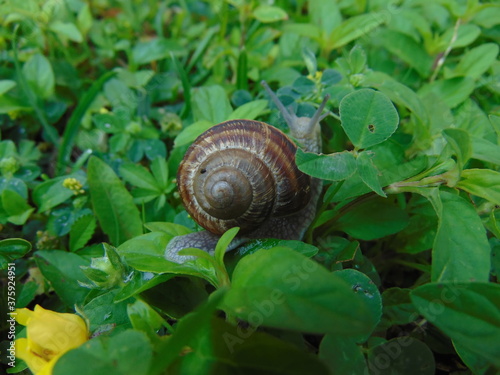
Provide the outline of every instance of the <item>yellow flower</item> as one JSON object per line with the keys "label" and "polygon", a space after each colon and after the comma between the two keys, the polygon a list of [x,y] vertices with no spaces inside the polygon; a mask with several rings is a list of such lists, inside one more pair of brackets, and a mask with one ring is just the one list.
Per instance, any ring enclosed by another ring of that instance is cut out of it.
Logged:
{"label": "yellow flower", "polygon": [[81,345],[88,340],[88,332],[86,324],[82,318],[75,314],[63,313],[58,313],[50,310],[46,310],[37,304],[33,311],[25,308],[15,310],[18,315],[15,315],[17,322],[27,327],[27,338],[20,338],[15,341],[16,349],[16,356],[24,360],[32,372],[37,375],[50,375],[54,366],[57,361],[64,353]]}

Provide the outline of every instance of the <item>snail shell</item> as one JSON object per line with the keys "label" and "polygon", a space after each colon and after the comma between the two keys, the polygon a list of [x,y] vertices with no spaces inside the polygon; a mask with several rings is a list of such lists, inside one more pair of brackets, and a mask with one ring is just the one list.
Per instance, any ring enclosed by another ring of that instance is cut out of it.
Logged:
{"label": "snail shell", "polygon": [[177,173],[177,179],[181,198],[190,216],[203,227],[214,234],[221,234],[233,227],[240,227],[240,234],[248,233],[257,228],[270,217],[278,217],[293,214],[306,206],[311,197],[311,178],[297,169],[295,162],[296,147],[291,139],[278,129],[262,122],[250,120],[230,120],[214,126],[199,136],[187,151]]}

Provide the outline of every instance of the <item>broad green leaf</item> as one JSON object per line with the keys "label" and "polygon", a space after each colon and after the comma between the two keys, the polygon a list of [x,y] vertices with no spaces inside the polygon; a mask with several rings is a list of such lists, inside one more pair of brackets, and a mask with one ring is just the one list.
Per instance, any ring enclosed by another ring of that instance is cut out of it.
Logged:
{"label": "broad green leaf", "polygon": [[134,330],[127,330],[113,336],[102,336],[94,338],[83,345],[75,349],[70,351],[58,359],[53,371],[53,375],[63,375],[68,374],[81,375],[93,373],[95,374],[122,375],[130,374],[143,375],[149,374],[149,369],[153,359],[153,353],[151,344],[145,333]]}
{"label": "broad green leaf", "polygon": [[335,2],[326,1],[320,0],[310,0],[307,4],[310,17],[313,24],[318,26],[325,35],[329,35],[333,30],[336,27],[342,23],[342,17],[340,11],[340,6]]}
{"label": "broad green leaf", "polygon": [[0,198],[0,212],[4,211],[8,221],[16,225],[24,225],[28,219],[35,209],[31,207],[23,197],[16,192],[11,190],[6,189],[2,191]]}
{"label": "broad green leaf", "polygon": [[177,324],[175,332],[171,337],[156,348],[158,355],[153,364],[152,370],[149,374],[154,375],[165,374],[165,368],[174,362],[178,357],[183,349],[197,340],[203,330],[207,330],[213,317],[215,311],[225,294],[226,290],[221,289],[211,294],[210,299],[204,304],[188,315],[182,318]]}
{"label": "broad green leaf", "polygon": [[[90,323],[89,330],[95,334],[101,334],[105,332],[112,331],[115,333],[131,328],[131,324],[127,314],[127,306],[135,300],[132,298],[116,302],[115,298],[120,292],[120,288],[114,288],[93,298],[83,306],[83,312]],[[81,301],[78,302],[81,306]]]}
{"label": "broad green leaf", "polygon": [[383,42],[383,46],[387,49],[394,55],[406,62],[409,66],[413,68],[423,77],[428,77],[431,71],[433,59],[425,50],[422,43],[418,43],[412,38],[398,31],[384,30],[380,36]]}
{"label": "broad green leaf", "polygon": [[356,160],[357,170],[359,175],[365,184],[372,190],[382,197],[386,197],[386,195],[382,189],[379,178],[379,172],[373,164],[372,159],[373,154],[368,151],[366,151],[359,154]]}
{"label": "broad green leaf", "polygon": [[214,123],[210,121],[204,120],[199,120],[190,125],[182,130],[176,137],[174,142],[174,146],[177,147],[190,144],[200,135],[214,125]]}
{"label": "broad green leaf", "polygon": [[[208,281],[214,285],[218,285],[216,271],[211,261],[201,258],[202,257],[180,264],[169,261],[165,258],[165,251],[168,243],[173,236],[164,232],[152,232],[134,238],[125,242],[117,248],[118,253],[125,258],[128,265],[140,271],[158,273],[169,273],[183,275],[189,275],[199,277]],[[201,253],[197,252],[196,255],[209,256],[206,252]],[[182,250],[189,253],[192,248]]]}
{"label": "broad green leaf", "polygon": [[499,45],[492,43],[486,43],[470,50],[461,57],[458,64],[452,72],[451,77],[458,76],[468,76],[476,79],[486,72],[496,60],[499,50]]}
{"label": "broad green leaf", "polygon": [[153,175],[159,188],[163,190],[168,188],[169,184],[169,172],[167,163],[165,159],[166,158],[158,157],[152,160],[150,167]]}
{"label": "broad green leaf", "polygon": [[270,23],[284,20],[288,19],[288,15],[287,15],[286,11],[279,7],[275,6],[262,4],[257,7],[253,12],[253,16],[259,21],[263,23]]}
{"label": "broad green leaf", "polygon": [[362,83],[366,87],[371,87],[378,90],[384,94],[393,102],[407,108],[415,114],[423,123],[427,123],[428,115],[424,107],[422,102],[416,93],[411,89],[387,74],[373,71],[366,74]]}
{"label": "broad green leaf", "polygon": [[500,172],[489,169],[467,169],[462,172],[461,179],[456,186],[456,187],[464,190],[471,194],[484,198],[495,204],[500,206]]}
{"label": "broad green leaf", "polygon": [[446,140],[453,150],[455,155],[457,156],[457,160],[459,168],[462,169],[467,162],[470,158],[472,154],[472,144],[469,135],[466,131],[461,129],[450,128],[443,131],[443,135]]}
{"label": "broad green leaf", "polygon": [[86,245],[93,235],[96,228],[96,220],[94,216],[90,215],[86,215],[78,219],[71,227],[70,234],[69,245],[70,251],[75,251],[81,248]]}
{"label": "broad green leaf", "polygon": [[432,281],[453,281],[457,282],[474,281],[485,281],[489,279],[490,263],[490,247],[487,240],[486,233],[480,218],[471,204],[461,197],[442,190],[438,196],[430,199],[439,218],[438,228],[432,252]]}
{"label": "broad green leaf", "polygon": [[171,54],[177,56],[185,54],[185,50],[175,39],[166,39],[162,37],[158,37],[156,38],[145,41],[138,42],[132,49],[132,60],[134,64],[141,65],[164,59],[171,56]]}
{"label": "broad green leaf", "polygon": [[332,374],[368,374],[368,370],[365,358],[361,347],[357,345],[355,340],[351,338],[342,337],[331,334],[326,334],[321,342],[318,355],[329,368]]}
{"label": "broad green leaf", "polygon": [[457,77],[444,80],[438,80],[425,85],[419,90],[418,94],[423,97],[431,93],[438,96],[441,99],[447,104],[449,108],[454,108],[469,98],[469,97],[475,88],[474,80],[470,77]]}
{"label": "broad green leaf", "polygon": [[461,347],[473,353],[478,357],[486,360],[498,368],[500,364],[500,309],[500,285],[487,282],[446,282],[444,283],[431,283],[418,287],[411,292],[411,298],[420,313],[430,322],[435,325]]}
{"label": "broad green leaf", "polygon": [[66,38],[74,42],[80,43],[83,41],[83,37],[79,30],[74,23],[67,22],[63,22],[58,20],[56,20],[49,25],[49,29],[59,35],[59,37]]}
{"label": "broad green leaf", "polygon": [[165,323],[164,319],[153,308],[143,301],[137,299],[134,303],[127,306],[127,310],[128,316],[135,330],[145,332],[151,340],[158,340],[157,332]]}
{"label": "broad green leaf", "polygon": [[189,228],[178,224],[167,222],[147,222],[144,226],[152,232],[164,232],[172,237],[177,236],[188,234],[192,232]]}
{"label": "broad green leaf", "polygon": [[358,38],[369,33],[385,21],[384,16],[380,13],[372,12],[374,13],[370,13],[353,16],[349,18],[333,29],[326,42],[325,47],[331,50],[339,48]]}
{"label": "broad green leaf", "polygon": [[484,7],[476,13],[472,19],[474,23],[487,29],[489,29],[500,23],[500,5],[493,3],[486,3]]}
{"label": "broad green leaf", "polygon": [[434,356],[432,352],[426,344],[410,336],[405,336],[392,339],[370,349],[368,353],[368,366],[370,370],[370,374],[376,375],[381,374],[386,374],[425,375],[434,375],[436,370]]}
{"label": "broad green leaf", "polygon": [[73,178],[77,179],[83,186],[86,182],[86,177],[81,173],[77,173],[69,175],[58,177],[45,181],[35,187],[32,197],[34,202],[39,208],[39,212],[44,212],[64,202],[73,196],[74,196],[74,191],[64,186],[63,183],[66,179]]}
{"label": "broad green leaf", "polygon": [[91,28],[93,22],[92,15],[90,11],[90,7],[89,4],[84,4],[80,9],[78,13],[76,23],[78,27],[78,28],[82,34],[86,35]]}
{"label": "broad green leaf", "polygon": [[356,160],[353,155],[353,154],[347,151],[326,155],[306,152],[299,148],[296,153],[296,163],[299,169],[303,172],[314,177],[335,181],[341,181],[351,176],[356,170]]}
{"label": "broad green leaf", "polygon": [[105,162],[94,156],[89,161],[87,174],[91,197],[93,207],[102,229],[109,237],[112,244],[116,246],[122,243],[126,240],[142,234],[142,223],[140,217],[139,211],[135,205],[131,196],[115,173]]}
{"label": "broad green leaf", "polygon": [[303,347],[296,345],[289,340],[280,338],[268,333],[256,331],[253,327],[244,328],[237,325],[231,325],[219,317],[211,321],[209,326],[200,331],[190,346],[193,350],[180,357],[181,361],[176,366],[180,373],[187,374],[237,374],[300,375],[307,374],[328,375],[327,368],[317,356]]}
{"label": "broad green leaf", "polygon": [[8,239],[0,240],[0,270],[3,270],[7,268],[8,263],[12,262],[17,259],[22,257],[26,254],[31,250],[31,243],[23,239],[19,238],[12,238]]}
{"label": "broad green leaf", "polygon": [[16,81],[5,79],[4,80],[0,80],[0,95],[2,95],[7,92],[11,89],[17,85]]}
{"label": "broad green leaf", "polygon": [[485,139],[477,137],[472,137],[472,158],[492,163],[500,166],[500,145],[495,144]]}
{"label": "broad green leaf", "polygon": [[47,58],[40,54],[34,54],[24,65],[22,71],[27,82],[38,97],[45,99],[53,95],[55,83],[54,73],[51,64]]}
{"label": "broad green leaf", "polygon": [[204,86],[199,88],[193,89],[191,98],[192,102],[193,114],[195,121],[206,120],[213,124],[217,124],[227,120],[228,116],[231,114],[232,110],[228,97],[223,87],[218,85],[211,86]]}
{"label": "broad green leaf", "polygon": [[336,223],[338,229],[344,231],[354,238],[364,240],[371,240],[379,238],[399,232],[407,226],[409,221],[408,214],[392,202],[382,198],[375,198],[354,206],[339,217]]}
{"label": "broad green leaf", "polygon": [[227,294],[222,307],[230,315],[248,322],[252,327],[265,326],[315,333],[334,333],[340,335],[365,335],[373,329],[373,317],[366,302],[362,300],[342,278],[330,272],[314,261],[290,249],[279,247],[265,251],[259,251],[245,257],[239,261],[233,273],[231,288]]}
{"label": "broad green leaf", "polygon": [[236,249],[237,254],[240,256],[244,256],[255,253],[260,250],[267,250],[276,247],[286,247],[294,250],[308,257],[313,257],[318,253],[319,249],[312,245],[296,240],[286,240],[274,239],[261,239],[253,240],[243,244]]}
{"label": "broad green leaf", "polygon": [[59,297],[67,306],[72,308],[76,304],[81,304],[85,297],[89,293],[89,289],[82,288],[80,282],[86,283],[87,279],[80,266],[88,266],[88,261],[76,254],[58,250],[45,250],[43,251],[38,251],[33,255],[38,267],[46,280],[48,281]]}
{"label": "broad green leaf", "polygon": [[268,100],[259,99],[246,103],[235,109],[232,113],[228,115],[227,120],[238,119],[242,119],[253,120],[259,116],[268,106]]}
{"label": "broad green leaf", "polygon": [[120,165],[119,172],[120,174],[126,181],[135,186],[145,189],[159,192],[159,188],[156,179],[152,175],[146,168],[141,165],[132,163],[124,163]]}
{"label": "broad green leaf", "polygon": [[349,138],[356,148],[366,148],[381,143],[390,137],[396,131],[399,121],[399,116],[392,102],[383,93],[368,89],[361,89],[350,94],[344,97],[340,104],[340,108],[341,125]]}
{"label": "broad green leaf", "polygon": [[350,339],[356,338],[356,342],[363,342],[368,339],[380,321],[382,314],[382,301],[380,293],[377,287],[369,277],[363,273],[353,269],[345,269],[334,272],[335,274],[349,284],[356,295],[364,301],[369,311],[365,319],[372,325],[371,329],[359,336],[352,335]]}

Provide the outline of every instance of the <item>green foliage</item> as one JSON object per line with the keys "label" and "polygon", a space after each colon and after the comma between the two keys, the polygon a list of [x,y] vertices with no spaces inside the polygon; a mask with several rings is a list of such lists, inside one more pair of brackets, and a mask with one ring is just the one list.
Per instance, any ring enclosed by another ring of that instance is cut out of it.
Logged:
{"label": "green foliage", "polygon": [[[76,312],[86,318],[92,339],[58,359],[53,374],[267,373],[272,374],[433,374],[447,368],[450,373],[489,375],[500,371],[499,291],[500,257],[500,68],[499,55],[500,6],[498,2],[462,1],[330,1],[264,2],[239,0],[217,1],[42,1],[5,1],[0,7],[0,277],[6,284],[16,278],[16,307],[34,307],[35,303],[60,312]],[[191,247],[182,253],[191,258],[182,265],[165,260],[165,248],[171,239],[201,229],[187,214],[176,191],[176,170],[188,146],[206,129],[225,120],[244,118],[267,122],[286,131],[286,123],[258,83],[266,79],[285,106],[299,117],[310,117],[327,94],[329,114],[322,122],[323,153],[315,154],[298,149],[295,160],[300,170],[323,181],[324,188],[316,216],[303,241],[257,239],[226,253],[238,230],[234,227],[221,237],[213,255]],[[11,303],[11,287],[1,297]],[[20,359],[13,372],[25,370]]]}

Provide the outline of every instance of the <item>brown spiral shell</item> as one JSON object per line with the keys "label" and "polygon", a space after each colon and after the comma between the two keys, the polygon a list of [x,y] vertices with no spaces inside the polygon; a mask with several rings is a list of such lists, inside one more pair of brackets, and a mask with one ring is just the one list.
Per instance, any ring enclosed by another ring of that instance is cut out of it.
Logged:
{"label": "brown spiral shell", "polygon": [[212,233],[221,234],[235,226],[240,227],[240,234],[248,233],[257,228],[269,217],[285,216],[296,212],[306,206],[310,199],[310,177],[298,170],[295,161],[296,145],[283,132],[265,123],[251,120],[231,120],[214,126],[199,136],[187,151],[178,169],[177,178],[180,195],[187,211],[195,221]]}

